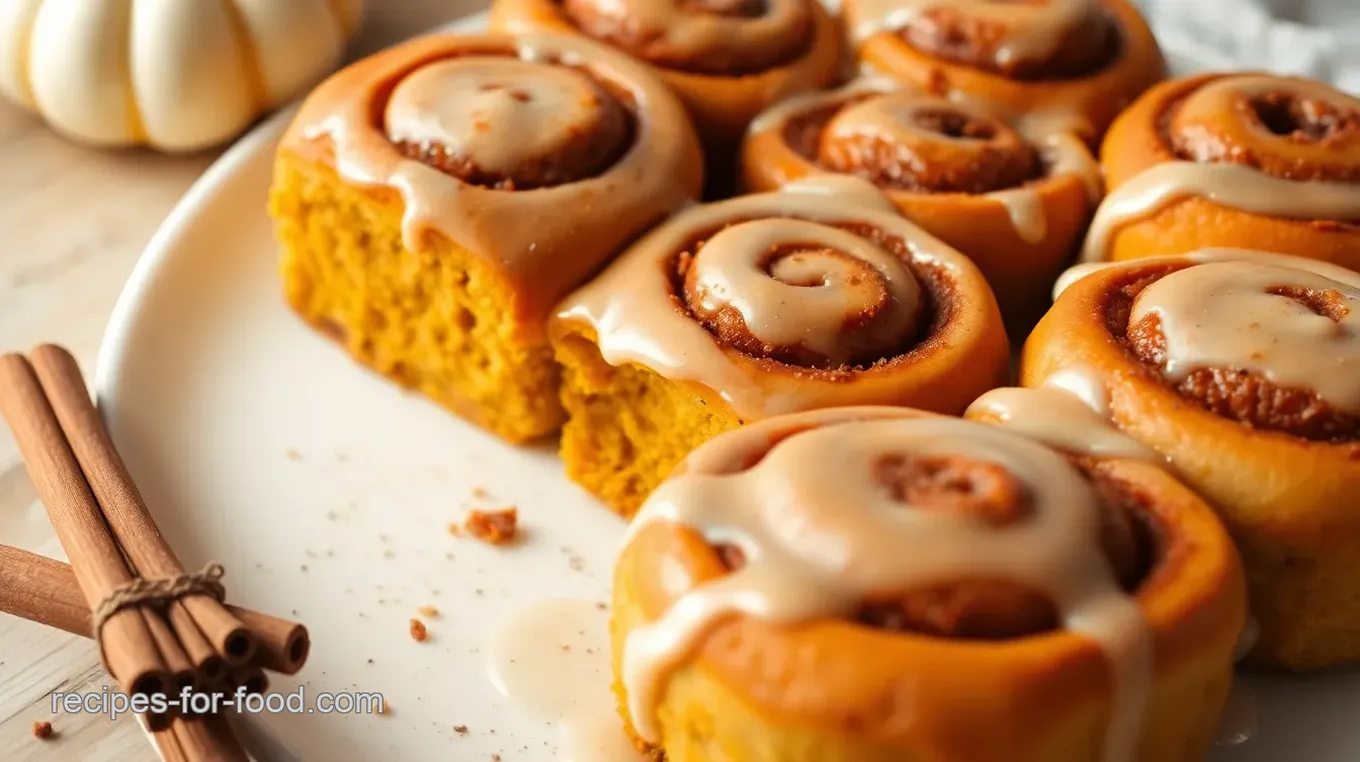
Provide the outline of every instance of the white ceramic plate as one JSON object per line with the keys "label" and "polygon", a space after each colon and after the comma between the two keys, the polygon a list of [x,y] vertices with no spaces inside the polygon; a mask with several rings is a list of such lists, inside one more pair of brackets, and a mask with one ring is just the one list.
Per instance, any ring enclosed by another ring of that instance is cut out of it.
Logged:
{"label": "white ceramic plate", "polygon": [[[285,308],[276,277],[276,251],[264,209],[275,142],[288,114],[264,124],[225,155],[185,197],[147,248],[117,306],[101,352],[96,390],[107,421],[160,526],[189,567],[221,561],[235,602],[306,621],[315,639],[310,663],[298,680],[276,679],[278,691],[381,691],[391,711],[385,716],[287,714],[256,716],[251,726],[266,743],[254,753],[266,759],[349,760],[403,759],[556,760],[557,734],[546,723],[509,707],[487,677],[482,650],[501,618],[542,597],[607,600],[610,561],[623,526],[566,479],[552,451],[514,449],[359,368],[336,346],[312,333]],[[1245,745],[1215,753],[1214,762],[1351,762],[1360,757],[1360,734],[1349,708],[1360,701],[1360,682],[1347,676],[1293,681],[1250,681],[1262,708],[1259,734]],[[492,507],[518,505],[529,539],[519,548],[500,550],[450,536],[445,529],[471,506]],[[415,643],[408,633],[408,620],[425,604],[438,607],[427,643]],[[484,19],[474,16],[460,26],[475,29]],[[480,487],[492,496],[473,498]]]}

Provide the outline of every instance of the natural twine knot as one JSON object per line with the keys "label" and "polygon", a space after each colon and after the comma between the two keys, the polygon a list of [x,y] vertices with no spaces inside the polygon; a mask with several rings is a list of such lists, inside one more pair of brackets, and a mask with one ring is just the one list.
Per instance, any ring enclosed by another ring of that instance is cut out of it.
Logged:
{"label": "natural twine knot", "polygon": [[[199,572],[182,574],[175,577],[160,579],[136,579],[115,589],[99,603],[93,612],[91,630],[103,653],[101,635],[104,622],[123,609],[139,605],[147,605],[160,609],[185,596],[201,594],[209,596],[221,603],[225,601],[225,589],[220,580],[225,571],[222,565],[214,562],[207,565]],[[108,659],[104,659],[106,668]]]}

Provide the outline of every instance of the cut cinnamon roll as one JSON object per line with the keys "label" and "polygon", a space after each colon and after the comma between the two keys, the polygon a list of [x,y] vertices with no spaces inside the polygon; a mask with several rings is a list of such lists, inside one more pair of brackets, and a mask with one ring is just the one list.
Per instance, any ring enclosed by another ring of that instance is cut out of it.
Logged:
{"label": "cut cinnamon roll", "polygon": [[288,302],[310,324],[338,340],[359,361],[511,441],[526,441],[557,429],[564,415],[557,398],[558,374],[544,330],[552,305],[638,233],[697,196],[702,186],[700,148],[680,104],[643,66],[590,41],[549,34],[517,38],[436,36],[417,40],[370,57],[336,74],[312,93],[289,129],[278,152],[270,205],[283,251],[281,269]]}
{"label": "cut cinnamon roll", "polygon": [[1099,169],[1087,146],[1074,134],[1047,120],[1008,120],[982,103],[953,101],[880,77],[868,77],[835,91],[797,95],[763,113],[752,125],[741,155],[742,181],[747,190],[773,190],[806,177],[830,173],[853,175],[878,185],[904,215],[974,260],[991,284],[1007,322],[1019,333],[1031,326],[1048,306],[1050,286],[1074,254],[1101,190]]}
{"label": "cut cinnamon roll", "polygon": [[851,178],[825,178],[776,193],[752,195],[686,210],[651,232],[590,283],[566,299],[549,325],[557,357],[564,369],[563,402],[570,416],[562,435],[562,454],[569,475],[626,517],[691,449],[714,435],[748,422],[786,412],[860,404],[901,404],[957,414],[979,393],[1002,383],[1007,374],[1008,345],[992,293],[973,263],[899,216],[875,187]]}
{"label": "cut cinnamon roll", "polygon": [[[1026,345],[1022,367],[1023,386],[1054,388],[1056,379],[1084,381],[1056,385],[1075,391],[1101,416],[1156,454],[1176,476],[1203,495],[1219,512],[1244,555],[1260,636],[1249,658],[1257,664],[1307,669],[1360,661],[1360,529],[1356,498],[1360,491],[1360,275],[1323,262],[1248,251],[1210,250],[1184,256],[1086,268],[1060,284],[1065,289]],[[1028,403],[1029,426],[1054,405],[1046,398]]]}
{"label": "cut cinnamon roll", "polygon": [[911,758],[939,762],[1110,762],[1201,762],[1210,745],[1232,682],[1234,647],[1246,616],[1241,564],[1224,529],[1204,502],[1153,464],[1132,460],[1066,456],[999,427],[900,408],[873,407],[818,411],[770,419],[724,435],[701,447],[653,494],[634,521],[616,566],[611,630],[616,689],[626,727],[641,749],[663,752],[668,762],[749,761],[887,762]]}
{"label": "cut cinnamon roll", "polygon": [[1126,0],[1031,0],[1004,2],[993,0],[845,0],[846,20],[865,67],[935,93],[982,97],[1013,114],[1042,113],[1065,122],[1091,142],[1097,140],[1124,107],[1167,74],[1166,63],[1152,33],[1134,5]]}
{"label": "cut cinnamon roll", "polygon": [[788,95],[829,85],[837,77],[842,47],[836,23],[816,0],[763,0],[756,2],[733,0],[623,0],[614,3],[595,0],[493,0],[490,21],[493,30],[516,33],[539,30],[579,33],[605,42],[649,64],[684,103],[718,172],[724,174],[747,125],[764,108]]}
{"label": "cut cinnamon roll", "polygon": [[1101,150],[1110,193],[1098,212],[1085,245],[1084,260],[1122,260],[1182,253],[1208,247],[1241,247],[1295,254],[1360,269],[1360,100],[1322,83],[1298,78],[1248,73],[1202,75],[1165,83],[1146,94],[1114,124]]}

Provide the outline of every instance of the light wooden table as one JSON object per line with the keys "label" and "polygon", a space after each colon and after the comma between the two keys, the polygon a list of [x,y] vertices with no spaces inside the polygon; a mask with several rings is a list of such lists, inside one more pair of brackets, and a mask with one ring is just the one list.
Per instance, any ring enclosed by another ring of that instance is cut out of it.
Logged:
{"label": "light wooden table", "polygon": [[[51,133],[40,121],[0,101],[0,351],[27,350],[44,341],[63,344],[76,354],[90,379],[104,327],[124,281],[157,226],[187,188],[209,165],[218,153],[172,158],[139,151],[103,153],[76,146]],[[155,756],[134,720],[51,712],[50,694],[57,691],[96,691],[109,682],[91,642],[0,614],[0,757],[9,760],[155,760]],[[8,432],[0,428],[0,541],[55,557],[64,558]],[[465,13],[483,3],[442,0],[369,0],[369,19],[353,47],[356,56]],[[51,721],[57,735],[42,742],[31,734],[36,721]]]}

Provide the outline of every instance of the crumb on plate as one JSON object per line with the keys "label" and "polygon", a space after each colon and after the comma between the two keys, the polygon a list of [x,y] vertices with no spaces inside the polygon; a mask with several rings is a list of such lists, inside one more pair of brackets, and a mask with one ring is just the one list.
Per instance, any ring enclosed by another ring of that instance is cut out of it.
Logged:
{"label": "crumb on plate", "polygon": [[512,506],[501,510],[489,511],[472,510],[464,521],[463,528],[475,538],[493,545],[502,545],[513,541],[517,535],[517,508]]}
{"label": "crumb on plate", "polygon": [[409,623],[409,631],[411,638],[417,642],[425,642],[428,636],[426,625],[420,619],[412,618]]}
{"label": "crumb on plate", "polygon": [[51,723],[47,721],[37,721],[33,723],[32,733],[35,737],[44,740],[51,738],[54,733],[53,728]]}
{"label": "crumb on plate", "polygon": [[434,606],[428,604],[417,609],[417,613],[428,618],[433,618],[439,616],[439,610]]}

